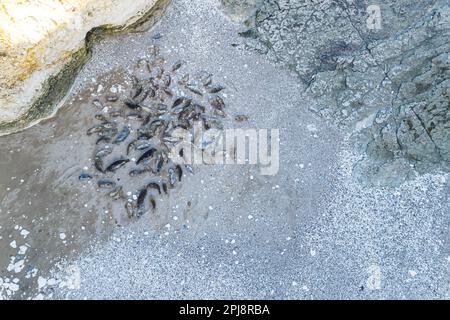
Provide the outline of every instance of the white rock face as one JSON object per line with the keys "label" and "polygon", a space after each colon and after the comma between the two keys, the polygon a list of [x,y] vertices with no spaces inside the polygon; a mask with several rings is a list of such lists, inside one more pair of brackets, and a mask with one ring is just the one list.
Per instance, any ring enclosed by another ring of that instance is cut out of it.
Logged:
{"label": "white rock face", "polygon": [[152,8],[159,0],[76,0],[68,1],[46,0],[2,0],[0,6],[0,123],[13,121],[25,113],[43,92],[43,85],[50,76],[58,74],[71,58],[74,53],[84,46],[86,34],[93,28],[104,25],[126,27],[134,23]]}

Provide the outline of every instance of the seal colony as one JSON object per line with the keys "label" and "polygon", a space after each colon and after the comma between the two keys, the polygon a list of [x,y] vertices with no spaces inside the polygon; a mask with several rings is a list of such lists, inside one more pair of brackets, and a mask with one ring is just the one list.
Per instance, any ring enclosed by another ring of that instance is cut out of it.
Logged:
{"label": "seal colony", "polygon": [[[103,192],[113,201],[125,201],[124,207],[129,218],[140,217],[149,209],[156,210],[156,197],[167,194],[181,180],[186,172],[193,173],[192,165],[174,163],[169,156],[170,152],[181,140],[171,135],[178,129],[191,130],[196,122],[201,122],[205,131],[215,128],[222,129],[222,121],[226,116],[224,98],[222,94],[225,86],[213,82],[213,75],[206,71],[201,71],[191,74],[183,72],[184,60],[169,62],[160,54],[159,46],[152,45],[149,50],[149,58],[138,59],[131,76],[132,83],[127,96],[123,97],[116,92],[110,92],[101,98],[96,98],[91,101],[94,125],[85,132],[91,139],[93,147],[92,161],[93,167],[91,171],[86,170],[80,173],[79,178],[81,183],[95,179],[99,192]],[[126,190],[121,175],[125,173],[137,188],[136,190]],[[180,148],[177,154],[183,158],[183,148]]]}

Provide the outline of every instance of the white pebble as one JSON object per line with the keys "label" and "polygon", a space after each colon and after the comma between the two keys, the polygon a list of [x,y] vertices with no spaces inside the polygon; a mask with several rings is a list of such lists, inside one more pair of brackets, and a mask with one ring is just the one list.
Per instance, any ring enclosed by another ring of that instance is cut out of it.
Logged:
{"label": "white pebble", "polygon": [[44,278],[40,276],[39,275],[38,282],[38,289],[40,289],[46,286],[47,282],[48,281]]}
{"label": "white pebble", "polygon": [[30,232],[25,229],[24,229],[23,230],[22,229],[20,233],[25,239],[27,237]]}
{"label": "white pebble", "polygon": [[23,245],[19,247],[19,249],[18,254],[20,255],[24,255],[26,252],[28,248],[27,246]]}

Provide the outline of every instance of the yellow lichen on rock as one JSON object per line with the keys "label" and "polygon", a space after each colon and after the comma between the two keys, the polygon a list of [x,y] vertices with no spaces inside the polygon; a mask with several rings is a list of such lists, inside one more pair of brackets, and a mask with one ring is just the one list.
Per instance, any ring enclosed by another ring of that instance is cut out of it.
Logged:
{"label": "yellow lichen on rock", "polygon": [[38,69],[39,68],[39,64],[37,60],[36,55],[33,49],[34,48],[30,48],[26,50],[26,53],[24,58],[23,63],[20,63],[21,67],[19,71],[18,78],[21,81],[26,80],[32,72]]}

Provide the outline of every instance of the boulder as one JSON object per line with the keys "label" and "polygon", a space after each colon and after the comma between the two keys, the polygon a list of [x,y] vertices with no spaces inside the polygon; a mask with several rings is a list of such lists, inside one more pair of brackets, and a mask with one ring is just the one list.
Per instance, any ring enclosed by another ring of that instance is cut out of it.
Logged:
{"label": "boulder", "polygon": [[96,35],[134,29],[145,28],[152,24],[164,9],[169,0],[113,0],[109,1],[97,0],[76,0],[68,1],[46,0],[25,0],[21,1],[3,0],[0,5],[0,132],[7,132],[24,126],[37,119],[46,115],[64,97],[76,74],[77,69],[81,67],[88,56],[90,41]]}

